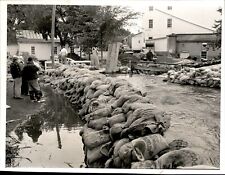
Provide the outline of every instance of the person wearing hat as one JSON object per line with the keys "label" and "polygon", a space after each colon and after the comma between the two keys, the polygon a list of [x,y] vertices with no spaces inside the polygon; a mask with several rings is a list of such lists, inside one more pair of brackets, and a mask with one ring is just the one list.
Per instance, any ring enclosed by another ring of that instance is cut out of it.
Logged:
{"label": "person wearing hat", "polygon": [[14,80],[13,92],[15,100],[16,99],[24,99],[21,97],[21,93],[22,77],[22,68],[19,62],[19,60],[17,56],[13,56],[13,61],[10,65],[10,70],[12,77]]}
{"label": "person wearing hat", "polygon": [[39,67],[34,64],[34,61],[32,57],[29,57],[28,60],[27,65],[24,66],[23,71],[23,75],[26,79],[28,83],[29,88],[29,92],[30,98],[32,101],[40,101],[41,97],[42,97],[42,93],[38,82],[38,72],[40,69]]}

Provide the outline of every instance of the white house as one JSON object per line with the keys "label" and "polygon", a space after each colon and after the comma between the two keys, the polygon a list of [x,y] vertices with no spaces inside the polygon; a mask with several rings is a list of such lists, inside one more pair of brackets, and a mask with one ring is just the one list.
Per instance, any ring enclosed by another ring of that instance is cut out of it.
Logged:
{"label": "white house", "polygon": [[[217,10],[219,5],[208,5],[203,4],[197,5],[192,3],[180,5],[172,4],[174,5],[167,5],[166,3],[163,5],[161,4],[157,6],[156,4],[146,7],[144,13],[142,17],[142,36],[140,33],[136,34],[140,37],[132,38],[132,45],[139,46],[139,51],[143,47],[150,47],[155,50],[155,52],[168,54],[169,53],[174,53],[181,49],[175,49],[177,41],[173,40],[173,47],[170,47],[171,41],[168,36],[181,34],[189,37],[193,34],[199,35],[198,39],[201,39],[200,35],[205,34],[204,37],[210,36],[216,31],[213,27],[215,20],[222,18]],[[201,45],[206,39],[203,41],[198,40]],[[145,43],[141,46],[141,41]],[[182,41],[182,45],[187,44]],[[191,40],[196,42],[197,40]],[[143,37],[141,40],[141,36]]]}
{"label": "white house", "polygon": [[[50,60],[51,52],[51,40],[49,37],[48,40],[43,39],[42,34],[36,33],[34,31],[30,30],[19,30],[17,31],[16,32],[16,39],[17,43],[15,43],[7,45],[7,53],[10,55],[20,54],[23,55],[34,55],[39,61],[43,61]],[[54,54],[57,55],[60,51],[61,47],[60,46],[60,41],[59,39],[55,39],[55,41]]]}
{"label": "white house", "polygon": [[144,39],[145,41],[144,34],[145,33],[141,32],[140,33],[133,35],[131,39],[131,49],[135,51],[138,50],[139,50],[145,47],[145,43]]}

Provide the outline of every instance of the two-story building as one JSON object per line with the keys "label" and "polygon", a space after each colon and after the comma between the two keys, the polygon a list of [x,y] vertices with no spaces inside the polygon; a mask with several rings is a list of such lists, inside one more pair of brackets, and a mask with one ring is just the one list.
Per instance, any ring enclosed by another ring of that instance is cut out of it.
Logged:
{"label": "two-story building", "polygon": [[211,6],[202,4],[201,6],[197,6],[193,4],[193,6],[190,2],[188,6],[182,5],[162,5],[147,6],[142,18],[142,27],[143,31],[139,33],[132,38],[132,49],[139,50],[148,47],[153,49],[156,53],[166,55],[172,54],[173,55],[180,55],[180,53],[189,53],[185,55],[200,57],[202,57],[202,50],[205,48],[201,46],[207,44],[207,49],[211,48],[211,56],[218,54],[217,50],[214,54],[215,47],[214,47],[216,39],[215,28],[214,30],[213,26],[216,20],[220,19],[220,15],[217,11],[218,5]]}

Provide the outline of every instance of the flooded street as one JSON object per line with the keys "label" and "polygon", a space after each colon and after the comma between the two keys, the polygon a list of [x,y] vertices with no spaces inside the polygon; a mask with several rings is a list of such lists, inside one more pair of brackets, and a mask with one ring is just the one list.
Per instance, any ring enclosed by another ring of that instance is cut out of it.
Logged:
{"label": "flooded street", "polygon": [[[25,124],[25,127],[19,127],[14,130],[11,135],[16,137],[21,141],[20,146],[19,156],[23,158],[19,159],[16,159],[15,165],[18,167],[30,167],[63,168],[78,168],[82,165],[84,160],[83,145],[79,132],[82,126],[83,126],[83,122],[79,118],[76,111],[63,96],[52,91],[51,88],[46,87],[44,88],[45,96],[47,97],[45,108],[40,114],[34,117],[29,124]],[[29,126],[31,123],[32,127]]]}
{"label": "flooded street", "polygon": [[[181,139],[187,141],[190,147],[202,155],[208,164],[218,167],[220,166],[219,158],[220,154],[219,150],[220,130],[220,90],[216,89],[181,85],[163,82],[163,77],[158,76],[138,75],[128,76],[130,75],[115,75],[118,77],[127,80],[135,87],[147,93],[153,104],[157,106],[171,116],[171,126],[165,133],[165,139],[169,142],[175,139]],[[84,159],[83,144],[79,132],[84,123],[78,118],[77,111],[62,95],[54,92],[50,87],[44,87],[45,96],[46,100],[46,104],[43,111],[27,123],[25,127],[18,127],[10,134],[16,137],[21,141],[19,155],[22,159],[16,159],[15,166],[20,167],[35,167],[58,168],[78,168],[84,165]]]}

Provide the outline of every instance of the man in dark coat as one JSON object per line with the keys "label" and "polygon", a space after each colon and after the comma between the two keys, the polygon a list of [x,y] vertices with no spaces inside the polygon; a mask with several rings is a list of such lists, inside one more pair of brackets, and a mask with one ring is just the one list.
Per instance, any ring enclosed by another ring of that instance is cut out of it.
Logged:
{"label": "man in dark coat", "polygon": [[21,97],[21,93],[22,77],[22,65],[19,64],[18,58],[19,57],[15,56],[13,57],[13,61],[10,65],[10,70],[12,77],[14,80],[14,85],[13,90],[14,98],[17,99],[24,99]]}
{"label": "man in dark coat", "polygon": [[38,82],[38,72],[40,69],[34,64],[33,59],[34,58],[30,57],[29,56],[27,64],[23,69],[23,76],[25,77],[28,82],[30,98],[33,101],[40,101],[41,97],[42,97],[42,93]]}

